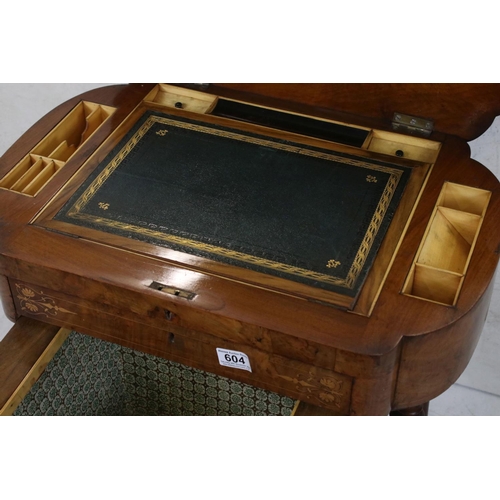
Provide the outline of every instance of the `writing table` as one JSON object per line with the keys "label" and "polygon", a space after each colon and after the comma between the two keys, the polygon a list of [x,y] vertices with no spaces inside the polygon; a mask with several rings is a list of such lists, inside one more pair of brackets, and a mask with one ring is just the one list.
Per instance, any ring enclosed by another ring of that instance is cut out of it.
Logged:
{"label": "writing table", "polygon": [[13,404],[12,393],[44,352],[53,352],[60,326],[271,390],[301,401],[296,414],[372,415],[425,413],[427,402],[449,388],[463,371],[476,346],[489,305],[500,244],[498,181],[487,168],[470,159],[467,142],[483,132],[500,110],[497,85],[196,85],[134,84],[93,90],[55,108],[21,138],[0,160],[0,285],[4,311],[16,324],[3,345],[1,375],[6,381],[2,405]]}

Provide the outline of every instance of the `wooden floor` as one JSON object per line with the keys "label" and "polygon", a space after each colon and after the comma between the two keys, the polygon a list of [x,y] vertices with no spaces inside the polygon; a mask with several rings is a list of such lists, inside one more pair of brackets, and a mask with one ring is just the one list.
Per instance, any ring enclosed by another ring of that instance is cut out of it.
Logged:
{"label": "wooden floor", "polygon": [[[490,310],[482,337],[471,362],[457,383],[442,395],[430,403],[429,415],[500,415],[500,271],[495,282],[495,289]],[[0,84],[0,155],[25,131],[43,115],[62,102],[80,93],[107,84]],[[482,137],[471,143],[472,156],[492,170],[500,179],[500,119],[497,118],[493,125]],[[11,325],[0,309],[0,340],[4,337]]]}

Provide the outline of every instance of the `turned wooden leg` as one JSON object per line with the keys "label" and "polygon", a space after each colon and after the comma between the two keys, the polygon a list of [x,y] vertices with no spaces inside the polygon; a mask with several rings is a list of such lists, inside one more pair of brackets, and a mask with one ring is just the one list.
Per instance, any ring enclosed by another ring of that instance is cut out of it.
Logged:
{"label": "turned wooden leg", "polygon": [[420,405],[418,405],[413,407],[395,410],[390,412],[390,416],[428,416],[429,402]]}

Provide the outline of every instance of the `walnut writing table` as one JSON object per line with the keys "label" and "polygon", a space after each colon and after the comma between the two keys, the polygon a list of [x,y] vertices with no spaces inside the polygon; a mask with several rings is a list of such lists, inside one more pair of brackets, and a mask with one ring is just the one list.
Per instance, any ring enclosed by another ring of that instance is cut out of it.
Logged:
{"label": "walnut writing table", "polygon": [[135,84],[97,89],[64,103],[40,120],[0,159],[0,292],[4,311],[16,323],[0,346],[0,409],[11,414],[23,392],[31,385],[71,329],[293,397],[300,401],[295,414],[369,415],[426,414],[427,403],[454,383],[472,356],[488,310],[500,244],[499,182],[487,168],[470,159],[467,141],[483,133],[500,110],[499,85],[338,85],[233,84],[196,85]]}

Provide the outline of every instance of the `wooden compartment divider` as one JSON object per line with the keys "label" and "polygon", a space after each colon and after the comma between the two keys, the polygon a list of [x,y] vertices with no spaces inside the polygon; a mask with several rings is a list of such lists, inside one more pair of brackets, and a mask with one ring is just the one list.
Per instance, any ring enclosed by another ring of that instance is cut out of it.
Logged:
{"label": "wooden compartment divider", "polygon": [[456,304],[491,194],[491,192],[457,184],[446,182],[443,187],[413,264],[403,287],[403,293],[410,296],[451,306]]}
{"label": "wooden compartment divider", "polygon": [[85,142],[104,122],[114,112],[115,108],[85,101],[82,101],[55,127],[16,165],[0,180],[0,187],[12,191],[31,196],[35,196],[53,177]]}

